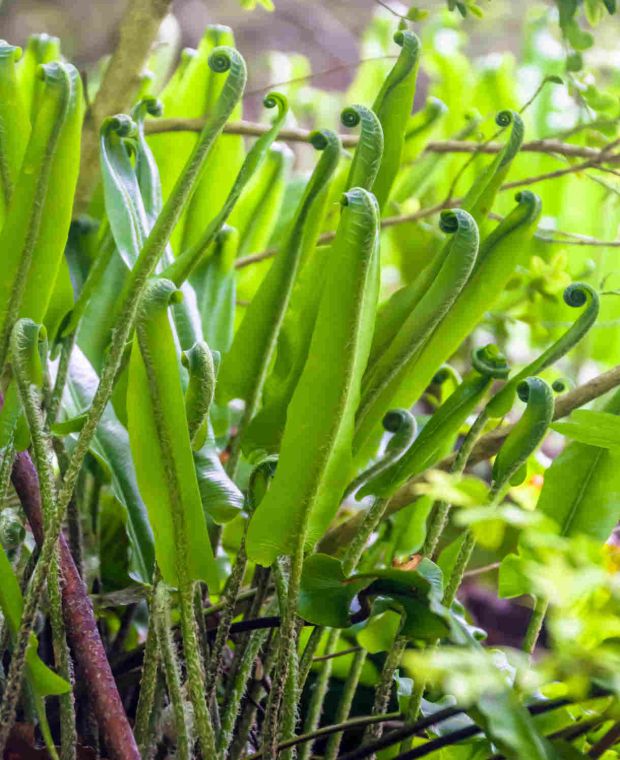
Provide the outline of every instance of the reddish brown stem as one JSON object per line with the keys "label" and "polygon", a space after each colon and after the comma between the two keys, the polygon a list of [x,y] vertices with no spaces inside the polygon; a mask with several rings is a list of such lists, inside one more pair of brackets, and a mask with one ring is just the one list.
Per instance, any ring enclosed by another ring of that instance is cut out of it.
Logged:
{"label": "reddish brown stem", "polygon": [[[109,755],[117,760],[140,760],[138,749],[126,714],[98,631],[93,609],[86,587],[80,576],[65,538],[61,535],[59,543],[60,549],[60,565],[62,576],[62,589],[63,611],[68,639],[76,662],[87,682],[97,722],[104,736]],[[41,547],[43,540],[43,525],[38,476],[30,456],[26,451],[17,454],[12,472],[12,481],[30,524],[36,542]]]}

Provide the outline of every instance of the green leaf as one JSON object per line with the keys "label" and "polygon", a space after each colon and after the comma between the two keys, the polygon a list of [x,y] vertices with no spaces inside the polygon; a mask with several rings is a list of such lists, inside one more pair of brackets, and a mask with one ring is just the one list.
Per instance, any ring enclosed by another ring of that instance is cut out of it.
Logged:
{"label": "green leaf", "polygon": [[[151,583],[154,563],[154,540],[146,509],[139,490],[127,431],[117,417],[110,403],[106,408],[99,423],[91,444],[91,451],[110,472],[113,493],[127,511],[126,528],[130,544],[130,575],[142,583]],[[63,410],[73,420],[80,420],[90,406],[99,382],[98,376],[80,349],[76,346],[72,353],[67,383],[63,399]]]}
{"label": "green leaf", "polygon": [[424,482],[415,486],[415,492],[432,497],[433,499],[447,501],[455,506],[468,507],[477,507],[486,504],[488,500],[488,485],[475,476],[458,475],[437,470],[432,470],[426,474]]}
{"label": "green leaf", "polygon": [[300,539],[313,546],[335,514],[351,474],[351,444],[355,411],[358,405],[361,379],[368,357],[379,285],[378,232],[378,209],[374,196],[359,187],[346,194],[339,228],[326,273],[326,282],[319,307],[307,361],[289,406],[277,471],[272,485],[250,522],[247,545],[249,557],[262,564],[270,565],[277,555],[292,551]]}
{"label": "green leaf", "polygon": [[[23,599],[19,584],[4,550],[0,545],[0,576],[3,580],[0,584],[0,608],[7,623],[12,636],[17,636],[21,620],[23,607]],[[32,635],[29,642],[26,657],[26,669],[27,677],[36,695],[41,698],[46,696],[62,694],[71,690],[71,685],[47,667],[40,659],[37,654],[37,642],[36,637]]]}
{"label": "green leaf", "polygon": [[620,418],[612,413],[600,411],[586,410],[577,410],[571,414],[568,420],[562,420],[552,424],[550,428],[575,441],[593,446],[605,448],[614,448],[620,446]]}
{"label": "green leaf", "polygon": [[315,144],[323,153],[309,182],[275,260],[248,308],[236,333],[230,350],[223,358],[216,393],[219,401],[224,402],[234,398],[249,399],[255,398],[260,392],[275,349],[278,336],[287,307],[301,258],[304,227],[311,210],[336,168],[340,152],[340,141],[334,133],[325,131],[315,134]]}
{"label": "green leaf", "polygon": [[[620,516],[620,451],[616,448],[603,448],[576,441],[569,444],[546,472],[543,486],[538,503],[538,510],[552,519],[559,525],[561,534],[568,537],[584,535],[603,542],[607,540]],[[620,414],[620,391],[616,393],[605,407],[605,414],[615,415]]]}
{"label": "green leaf", "polygon": [[526,262],[529,256],[529,242],[534,232],[541,207],[539,197],[525,191],[517,195],[518,205],[493,231],[481,244],[473,272],[447,313],[436,326],[420,350],[405,364],[400,372],[378,398],[357,427],[355,439],[355,450],[364,460],[373,453],[380,438],[382,417],[386,409],[397,407],[409,408],[419,398],[441,365],[452,356],[499,297],[519,263]]}
{"label": "green leaf", "polygon": [[474,719],[481,720],[485,733],[506,757],[512,760],[522,760],[526,758],[533,760],[559,760],[560,757],[549,742],[538,733],[531,715],[520,701],[514,691],[506,689],[499,692],[485,694],[478,698],[476,708],[472,713]]}
{"label": "green leaf", "polygon": [[77,179],[83,109],[81,80],[77,70],[66,63],[49,63],[41,70],[44,85],[36,118],[8,209],[7,218],[0,235],[0,247],[5,253],[3,260],[3,276],[0,280],[0,356],[5,360],[12,324],[17,318],[26,317],[37,323],[43,322],[59,271],[68,234],[73,205],[73,194]]}
{"label": "green leaf", "polygon": [[27,117],[33,124],[40,104],[40,100],[44,86],[38,74],[41,65],[61,60],[60,39],[57,37],[42,33],[40,34],[33,34],[29,36],[22,57],[17,66],[17,80],[22,100],[25,107]]}
{"label": "green leaf", "polygon": [[354,581],[344,575],[341,562],[335,558],[324,554],[313,554],[304,562],[301,583],[298,606],[298,613],[302,618],[318,625],[340,628],[347,628],[350,624],[350,609],[352,601],[358,592],[368,584],[367,580]]}
{"label": "green leaf", "polygon": [[180,374],[180,365],[167,308],[178,292],[169,280],[153,280],[143,300],[131,353],[127,394],[127,405],[130,443],[139,487],[148,511],[155,538],[155,553],[163,578],[169,585],[178,586],[180,579],[206,580],[214,590],[218,585],[218,575],[208,534],[193,459]]}
{"label": "green leaf", "polygon": [[380,569],[347,577],[343,573],[341,562],[329,555],[313,554],[305,561],[302,574],[299,602],[299,614],[305,619],[318,625],[341,628],[351,625],[350,610],[354,597],[362,592],[367,597],[380,597],[380,605],[372,608],[374,612],[395,611],[401,616],[400,632],[416,640],[431,640],[446,635],[450,630],[448,611],[440,605],[442,590],[441,571],[427,559],[417,571],[406,571],[395,569]]}
{"label": "green leaf", "polygon": [[16,71],[16,63],[22,50],[5,42],[0,42],[0,229],[2,229],[7,209],[20,169],[30,132],[29,116],[23,102],[23,92],[18,86]]}
{"label": "green leaf", "polygon": [[420,41],[412,31],[398,31],[394,36],[394,41],[402,47],[399,58],[388,75],[372,107],[382,126],[384,138],[384,148],[383,157],[379,171],[372,188],[381,209],[387,204],[392,186],[400,168],[406,128],[412,109],[416,88],[420,49]]}

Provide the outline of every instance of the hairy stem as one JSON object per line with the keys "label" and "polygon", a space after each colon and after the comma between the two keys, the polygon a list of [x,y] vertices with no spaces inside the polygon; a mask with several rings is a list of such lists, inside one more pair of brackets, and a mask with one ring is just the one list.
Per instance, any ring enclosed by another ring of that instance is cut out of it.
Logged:
{"label": "hairy stem", "polygon": [[536,598],[535,605],[531,615],[523,643],[523,650],[527,653],[531,655],[534,651],[540,635],[549,604],[547,600],[542,598]]}
{"label": "hairy stem", "polygon": [[[71,684],[74,685],[73,670],[69,650],[67,643],[65,626],[62,614],[62,601],[60,589],[59,557],[57,552],[52,564],[50,576],[48,582],[48,594],[53,643],[54,658],[59,675]],[[60,712],[61,746],[60,756],[61,760],[75,760],[78,740],[76,728],[76,722],[74,692],[73,690],[59,696]]]}
{"label": "hairy stem", "polygon": [[178,757],[182,760],[190,760],[190,746],[185,705],[181,684],[180,668],[175,645],[171,633],[170,604],[169,594],[163,583],[159,582],[156,587],[154,594],[154,606],[152,613],[167,686],[173,712],[176,735],[176,749]]}

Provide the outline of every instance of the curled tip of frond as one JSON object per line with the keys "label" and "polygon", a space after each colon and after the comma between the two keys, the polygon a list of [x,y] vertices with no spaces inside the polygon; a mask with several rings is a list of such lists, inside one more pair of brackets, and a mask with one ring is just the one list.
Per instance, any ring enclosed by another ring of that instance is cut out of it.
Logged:
{"label": "curled tip of frond", "polygon": [[27,43],[27,47],[39,48],[53,45],[58,47],[60,44],[60,39],[56,36],[50,35],[46,33],[36,33],[29,36]]}
{"label": "curled tip of frond", "polygon": [[439,225],[442,231],[449,234],[454,234],[462,227],[466,227],[474,223],[473,219],[469,214],[469,213],[461,209],[449,209],[441,211]]}
{"label": "curled tip of frond", "polygon": [[529,400],[531,390],[535,383],[539,378],[530,377],[524,380],[517,385],[516,391],[519,399],[525,403]]}
{"label": "curled tip of frond", "polygon": [[392,409],[387,412],[383,418],[382,425],[387,432],[396,433],[404,427],[409,427],[413,424],[413,416],[407,409]]}
{"label": "curled tip of frond", "polygon": [[148,319],[148,317],[161,309],[166,309],[174,304],[182,302],[183,298],[183,294],[172,281],[161,277],[151,279],[147,285],[140,306],[139,314],[141,319]]}
{"label": "curled tip of frond", "polygon": [[276,91],[271,91],[264,97],[263,102],[264,107],[270,109],[277,107],[279,112],[279,116],[283,116],[288,110],[288,99],[284,94]]}
{"label": "curled tip of frond", "polygon": [[224,46],[215,48],[209,57],[208,62],[209,67],[216,73],[224,73],[231,68],[233,55],[235,51],[231,48]]}
{"label": "curled tip of frond", "polygon": [[127,114],[118,114],[104,119],[101,128],[101,132],[103,135],[107,135],[114,132],[119,137],[133,137],[137,135],[137,126],[134,120]]}
{"label": "curled tip of frond", "polygon": [[531,191],[527,190],[519,191],[515,196],[515,201],[522,206],[529,207],[529,212],[531,216],[536,216],[539,214],[542,207],[542,203],[539,196]]}
{"label": "curled tip of frond", "polygon": [[401,47],[409,47],[416,51],[420,46],[420,41],[418,37],[414,32],[407,30],[398,30],[393,36],[394,42]]}
{"label": "curled tip of frond", "polygon": [[186,47],[182,49],[180,57],[182,64],[187,64],[197,56],[198,51],[194,48]]}
{"label": "curled tip of frond", "polygon": [[514,120],[516,115],[514,111],[508,110],[503,110],[497,114],[495,119],[497,126],[502,127],[506,127],[510,125]]}
{"label": "curled tip of frond", "polygon": [[36,76],[47,84],[54,84],[63,81],[66,77],[67,69],[70,65],[55,61],[52,62],[41,64],[37,67]]}
{"label": "curled tip of frond", "polygon": [[597,295],[595,289],[589,284],[580,282],[576,282],[570,284],[565,290],[563,294],[564,301],[568,306],[576,308],[582,307],[590,300],[596,299]]}
{"label": "curled tip of frond", "polygon": [[270,483],[276,472],[278,461],[277,455],[270,455],[258,463],[251,472],[248,483],[247,496],[247,509],[250,514],[256,509],[268,489]]}
{"label": "curled tip of frond", "polygon": [[358,125],[361,121],[360,106],[354,105],[344,109],[341,114],[341,122],[345,127],[352,128]]}
{"label": "curled tip of frond", "polygon": [[309,137],[309,141],[315,149],[319,150],[323,150],[327,147],[329,140],[327,132],[324,130],[316,130],[311,133]]}
{"label": "curled tip of frond", "polygon": [[507,377],[509,373],[509,367],[505,357],[495,344],[489,344],[475,350],[472,355],[472,365],[479,373],[497,379],[503,379]]}
{"label": "curled tip of frond", "polygon": [[163,105],[161,101],[154,97],[146,97],[138,102],[132,111],[132,117],[137,121],[143,121],[147,114],[157,118],[163,114]]}
{"label": "curled tip of frond", "polygon": [[435,374],[432,379],[432,383],[437,385],[441,385],[448,381],[451,377],[451,373],[448,367],[441,367]]}

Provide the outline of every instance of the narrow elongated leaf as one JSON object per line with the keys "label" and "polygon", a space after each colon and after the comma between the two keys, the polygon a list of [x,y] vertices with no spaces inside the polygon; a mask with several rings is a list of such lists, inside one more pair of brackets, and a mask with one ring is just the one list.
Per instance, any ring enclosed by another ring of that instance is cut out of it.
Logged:
{"label": "narrow elongated leaf", "polygon": [[314,143],[323,153],[307,186],[279,253],[247,310],[229,351],[223,358],[216,391],[217,398],[222,402],[235,398],[249,399],[256,396],[262,387],[265,374],[273,354],[303,250],[303,231],[308,215],[325,184],[335,171],[340,151],[340,141],[334,133],[326,132],[315,133]]}
{"label": "narrow elongated leaf", "polygon": [[[56,281],[70,225],[74,190],[77,179],[82,118],[82,93],[81,82],[77,69],[67,64],[51,63],[41,69],[44,85],[40,105],[8,211],[7,220],[0,235],[0,247],[5,253],[3,261],[3,276],[0,283],[0,354],[5,357],[13,321],[19,317],[27,317],[38,323],[43,321]],[[50,188],[62,187],[64,192],[51,192]]]}
{"label": "narrow elongated leaf", "polygon": [[167,308],[178,292],[169,280],[154,280],[146,293],[140,312],[130,360],[127,404],[130,442],[140,491],[146,504],[155,539],[155,553],[164,581],[177,587],[180,578],[205,579],[213,588],[217,587],[217,571],[209,539],[195,472],[180,374],[180,367]]}
{"label": "narrow elongated leaf", "polygon": [[444,318],[437,326],[418,354],[408,363],[395,382],[382,393],[357,427],[354,447],[360,461],[365,461],[374,450],[380,438],[382,416],[389,408],[409,406],[417,400],[441,365],[453,354],[478,323],[500,295],[518,264],[527,261],[529,254],[529,242],[534,232],[536,222],[540,213],[540,200],[533,193],[523,192],[517,195],[518,205],[481,244],[474,269],[468,281]]}
{"label": "narrow elongated leaf", "polygon": [[[206,116],[213,112],[213,105],[221,93],[223,84],[220,77],[210,69],[208,62],[213,50],[220,45],[234,46],[234,38],[231,29],[225,26],[213,25],[206,28],[197,50],[185,50],[177,69],[160,95],[166,117],[197,118]],[[164,201],[168,198],[197,140],[196,134],[187,132],[149,135],[148,141],[152,149],[160,173]],[[223,178],[219,177],[218,190],[221,199],[211,209],[212,213],[220,208],[242,158],[241,152],[238,165]],[[171,240],[172,249],[177,253],[184,248],[183,237],[187,214],[186,210],[173,233]],[[241,118],[241,109],[238,105],[234,111],[234,118]],[[235,135],[232,141],[235,146],[244,145]],[[203,228],[208,219],[201,218],[200,222]]]}
{"label": "narrow elongated leaf", "polygon": [[[154,541],[145,506],[139,491],[127,431],[118,419],[111,405],[107,405],[91,444],[91,451],[110,472],[114,494],[127,511],[126,528],[130,545],[130,573],[135,579],[144,583],[150,583],[153,577],[154,555]],[[72,353],[68,379],[63,401],[63,408],[66,414],[75,419],[89,408],[99,381],[98,375],[77,346]]]}
{"label": "narrow elongated leaf", "polygon": [[16,63],[21,53],[20,49],[2,41],[0,45],[0,230],[4,222],[6,212],[19,172],[30,133],[30,121],[18,86],[16,72]]}
{"label": "narrow elongated leaf", "polygon": [[[562,535],[569,537],[584,535],[603,542],[608,538],[620,516],[620,451],[616,448],[602,448],[574,440],[556,459],[546,473],[537,508],[559,525]],[[620,392],[616,392],[605,407],[605,414],[620,415]]]}
{"label": "narrow elongated leaf", "polygon": [[252,421],[244,437],[243,449],[246,454],[258,449],[274,454],[279,446],[286,421],[288,407],[307,358],[325,279],[326,268],[333,249],[329,247],[315,249],[296,280],[278,339],[276,357],[273,367],[265,383],[261,409]]}
{"label": "narrow elongated leaf", "polygon": [[407,124],[412,110],[415,93],[420,49],[420,41],[412,31],[398,31],[393,38],[402,49],[399,58],[387,77],[373,105],[372,109],[378,117],[382,127],[384,138],[384,154],[378,174],[372,189],[382,210],[387,203],[393,183],[400,168]]}
{"label": "narrow elongated leaf", "polygon": [[[3,580],[0,584],[0,608],[7,623],[12,636],[16,636],[20,625],[23,607],[23,599],[19,584],[4,550],[0,545],[0,576]],[[37,642],[36,637],[32,635],[26,655],[26,670],[28,679],[35,693],[39,698],[66,693],[71,689],[71,685],[45,665],[40,659],[37,653]]]}
{"label": "narrow elongated leaf", "polygon": [[453,234],[447,246],[449,250],[445,256],[434,278],[406,318],[398,331],[380,356],[375,356],[364,377],[361,404],[356,423],[361,425],[367,412],[389,387],[398,382],[399,377],[447,313],[466,283],[473,269],[478,251],[478,231],[474,220],[466,211],[458,210],[442,212],[441,225],[443,230]]}
{"label": "narrow elongated leaf", "polygon": [[511,126],[511,132],[507,143],[495,158],[476,180],[463,200],[462,207],[470,212],[479,226],[482,238],[486,237],[489,225],[487,217],[492,207],[494,199],[510,168],[512,161],[517,154],[523,141],[524,133],[524,124],[518,113],[506,110],[499,113],[496,118],[497,125],[503,127]]}
{"label": "narrow elongated leaf", "polygon": [[347,193],[336,240],[328,266],[325,284],[307,360],[290,404],[281,449],[281,455],[273,483],[251,519],[247,538],[248,556],[267,566],[280,554],[291,552],[303,537],[310,546],[320,537],[335,513],[349,477],[354,414],[359,400],[361,376],[367,361],[373,327],[378,289],[378,209],[374,196],[359,188]]}
{"label": "narrow elongated leaf", "polygon": [[27,116],[31,123],[34,123],[43,86],[38,74],[39,66],[61,60],[60,42],[59,38],[44,33],[30,35],[26,43],[23,55],[17,66],[17,77],[20,93]]}
{"label": "narrow elongated leaf", "polygon": [[604,448],[615,448],[620,446],[620,420],[614,413],[589,410],[575,410],[567,420],[561,420],[551,425],[552,429],[573,440],[582,443]]}

